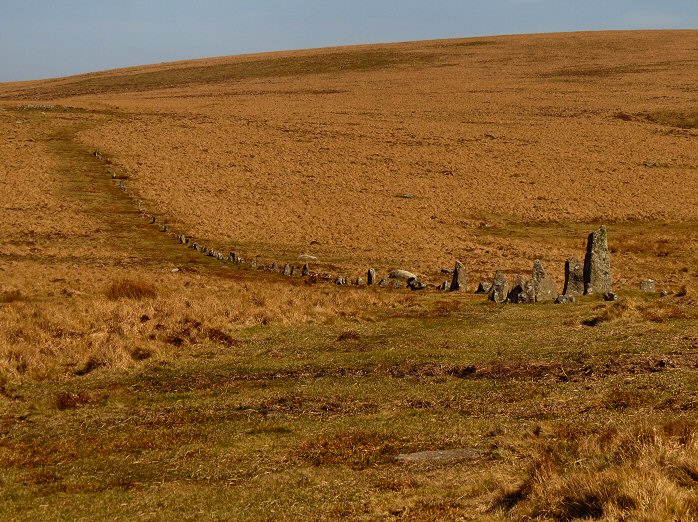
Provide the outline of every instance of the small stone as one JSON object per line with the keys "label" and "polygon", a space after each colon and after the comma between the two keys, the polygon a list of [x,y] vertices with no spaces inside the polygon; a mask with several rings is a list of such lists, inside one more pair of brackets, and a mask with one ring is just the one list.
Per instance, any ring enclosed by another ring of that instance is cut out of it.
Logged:
{"label": "small stone", "polygon": [[598,230],[590,234],[588,238],[587,249],[584,265],[584,272],[585,294],[602,293],[612,293],[611,265],[611,258],[608,246],[608,239],[606,227],[603,224]]}
{"label": "small stone", "polygon": [[450,287],[450,291],[466,291],[467,287],[467,272],[465,267],[463,263],[459,261],[456,261],[454,270],[453,271],[453,276]]}
{"label": "small stone", "polygon": [[509,284],[504,274],[500,271],[496,271],[489,294],[489,299],[497,303],[503,303],[507,300],[509,287]]}
{"label": "small stone", "polygon": [[376,282],[376,270],[372,268],[369,268],[367,274],[367,284],[370,285],[374,285]]}
{"label": "small stone", "polygon": [[278,273],[280,270],[278,263],[275,261],[274,261],[271,266],[270,270],[273,272]]}
{"label": "small stone", "polygon": [[484,281],[481,281],[479,284],[477,289],[475,293],[478,294],[488,294],[490,291],[492,287],[492,283]]}
{"label": "small stone", "polygon": [[670,292],[666,290],[662,290],[660,293],[660,297],[666,297],[670,295]]}
{"label": "small stone", "polygon": [[286,276],[291,276],[291,267],[289,264],[285,264],[283,270],[283,275]]}
{"label": "small stone", "polygon": [[310,275],[309,266],[307,263],[303,265],[301,275],[303,276],[301,277],[306,277]]}
{"label": "small stone", "polygon": [[186,244],[186,238],[184,234],[180,234],[182,235],[179,235],[179,243],[182,244]]}
{"label": "small stone", "polygon": [[397,279],[407,281],[411,279],[416,279],[416,275],[408,271],[404,270],[398,270],[400,269],[391,271],[388,277],[391,279]]}
{"label": "small stone", "polygon": [[423,290],[427,288],[426,284],[416,279],[413,279],[408,282],[408,287],[413,291]]}
{"label": "small stone", "polygon": [[574,304],[576,300],[575,296],[573,295],[566,295],[562,294],[564,295],[560,295],[554,300],[555,304]]}
{"label": "small stone", "polygon": [[640,290],[647,293],[656,293],[656,281],[651,279],[649,279],[641,281],[640,286]]}
{"label": "small stone", "polygon": [[581,261],[577,257],[573,256],[565,262],[565,282],[563,290],[563,295],[584,295],[584,267]]}
{"label": "small stone", "polygon": [[616,293],[612,292],[604,292],[602,296],[604,301],[617,301],[618,297]]}
{"label": "small stone", "polygon": [[150,224],[156,224],[157,222],[157,218],[155,216],[151,216]]}
{"label": "small stone", "polygon": [[358,277],[355,281],[355,286],[363,286],[364,284],[364,280],[362,277]]}
{"label": "small stone", "polygon": [[347,285],[347,280],[345,277],[341,276],[340,276],[335,279],[335,285],[339,286],[343,286]]}
{"label": "small stone", "polygon": [[253,269],[257,269],[257,261],[258,260],[254,259],[250,262],[250,268]]}
{"label": "small stone", "polygon": [[236,253],[232,251],[229,254],[229,256],[230,262],[235,263],[239,262],[238,261],[238,257]]}
{"label": "small stone", "polygon": [[194,242],[191,246],[193,247],[191,248],[197,251],[199,250],[199,246],[198,243]]}
{"label": "small stone", "polygon": [[534,302],[553,301],[558,294],[555,283],[550,276],[546,273],[540,260],[535,260],[533,265],[532,274],[532,296]]}

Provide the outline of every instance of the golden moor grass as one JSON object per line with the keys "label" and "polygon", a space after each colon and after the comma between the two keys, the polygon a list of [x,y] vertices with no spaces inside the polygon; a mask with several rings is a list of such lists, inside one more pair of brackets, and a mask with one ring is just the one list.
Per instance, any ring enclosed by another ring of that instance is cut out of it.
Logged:
{"label": "golden moor grass", "polygon": [[107,288],[106,293],[107,298],[111,300],[126,299],[142,300],[143,299],[152,299],[158,296],[157,290],[155,286],[149,283],[142,281],[137,281],[125,279],[123,280],[115,281]]}

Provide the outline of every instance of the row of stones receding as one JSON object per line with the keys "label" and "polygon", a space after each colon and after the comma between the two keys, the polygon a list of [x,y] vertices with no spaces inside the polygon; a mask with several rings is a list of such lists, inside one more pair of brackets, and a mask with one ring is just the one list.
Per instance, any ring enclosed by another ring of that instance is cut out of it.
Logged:
{"label": "row of stones receding", "polygon": [[[510,282],[502,271],[497,270],[491,282],[482,280],[476,289],[475,294],[486,294],[490,300],[499,303],[530,303],[552,301],[560,304],[573,303],[578,295],[601,294],[607,300],[616,300],[616,294],[612,292],[611,260],[606,226],[602,225],[599,229],[589,234],[584,264],[575,255],[565,262],[565,281],[562,293],[558,293],[556,283],[546,272],[540,260],[534,261],[530,279],[516,274]],[[181,244],[213,258],[253,269],[262,269],[288,277],[304,277],[311,283],[322,281],[332,282],[339,286],[376,286],[384,288],[419,290],[432,289],[455,292],[468,291],[468,273],[466,267],[461,261],[457,261],[453,270],[441,270],[452,275],[451,281],[438,285],[427,284],[410,271],[395,269],[379,280],[375,268],[369,268],[365,277],[350,278],[311,271],[309,264],[305,262],[300,268],[287,263],[282,266],[276,262],[267,265],[259,264],[256,258],[247,262],[232,250],[227,254],[197,242],[183,234],[171,232],[168,225],[158,223],[157,217],[140,210],[152,224],[157,226],[161,232],[168,233]],[[641,281],[640,290],[651,293],[656,292],[656,282],[650,279]],[[113,179],[119,180],[119,188],[133,198],[126,188],[124,181],[114,176],[110,170]],[[99,150],[93,153],[98,160],[110,163]],[[313,256],[301,256],[313,259]]]}

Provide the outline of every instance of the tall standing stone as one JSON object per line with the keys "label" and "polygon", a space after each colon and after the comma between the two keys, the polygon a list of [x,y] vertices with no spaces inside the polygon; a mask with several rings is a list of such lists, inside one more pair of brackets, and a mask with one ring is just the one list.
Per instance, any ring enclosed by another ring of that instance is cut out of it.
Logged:
{"label": "tall standing stone", "polygon": [[508,282],[504,274],[500,271],[496,271],[493,281],[492,286],[488,298],[493,301],[498,303],[502,303],[507,300],[509,287]]}
{"label": "tall standing stone", "polygon": [[467,287],[467,272],[464,264],[457,260],[456,262],[450,287],[450,291],[466,291]]}
{"label": "tall standing stone", "polygon": [[585,294],[591,294],[611,292],[612,288],[611,273],[611,258],[608,243],[607,231],[604,224],[598,230],[590,234],[588,238],[587,249],[584,266],[584,276]]}
{"label": "tall standing stone", "polygon": [[582,295],[584,294],[584,267],[581,261],[575,256],[573,256],[566,261],[565,266],[565,282],[563,291],[563,295],[569,296]]}
{"label": "tall standing stone", "polygon": [[369,268],[367,275],[367,283],[368,285],[372,285],[376,284],[376,273],[375,269],[371,268]]}
{"label": "tall standing stone", "polygon": [[531,283],[532,283],[533,302],[551,301],[555,300],[558,295],[557,289],[555,283],[550,276],[546,273],[540,260],[535,260],[533,266]]}

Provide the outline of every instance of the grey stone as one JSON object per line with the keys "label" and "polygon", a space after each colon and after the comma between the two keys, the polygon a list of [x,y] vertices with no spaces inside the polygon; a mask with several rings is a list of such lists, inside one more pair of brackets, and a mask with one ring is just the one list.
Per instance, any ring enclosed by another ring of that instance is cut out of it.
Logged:
{"label": "grey stone", "polygon": [[225,255],[224,257],[223,253],[219,252],[217,254],[217,258],[222,261],[225,260]]}
{"label": "grey stone", "polygon": [[456,261],[452,279],[450,287],[450,291],[467,291],[467,281],[468,277],[466,269],[463,263]]}
{"label": "grey stone", "polygon": [[662,290],[660,293],[660,297],[667,297],[667,296],[671,295],[669,291],[665,290]]}
{"label": "grey stone", "polygon": [[252,269],[256,269],[257,267],[257,263],[256,259],[253,259],[250,263],[250,268]]}
{"label": "grey stone", "polygon": [[286,276],[291,276],[291,267],[289,264],[285,264],[283,270],[283,275]]}
{"label": "grey stone", "polygon": [[555,304],[574,304],[577,298],[573,295],[564,295],[564,294],[559,296],[554,300]]}
{"label": "grey stone", "polygon": [[392,279],[396,279],[401,280],[408,281],[412,279],[416,279],[416,275],[408,271],[404,270],[398,270],[400,269],[391,271],[388,277]]}
{"label": "grey stone", "polygon": [[343,286],[347,285],[347,280],[345,277],[341,276],[340,276],[336,278],[335,283],[335,284],[339,286]]}
{"label": "grey stone", "polygon": [[583,295],[585,287],[584,284],[584,266],[580,260],[574,255],[565,262],[565,282],[563,290],[563,295]]}
{"label": "grey stone", "polygon": [[197,244],[195,241],[192,245],[192,249],[197,250],[195,251],[199,251],[200,246],[199,248],[198,242]]}
{"label": "grey stone", "polygon": [[478,294],[488,294],[490,291],[492,287],[492,283],[491,282],[481,281],[479,284],[477,289],[475,293]]}
{"label": "grey stone", "polygon": [[513,280],[512,287],[507,296],[507,300],[511,303],[520,304],[534,302],[534,295],[532,282],[526,280],[524,276],[520,275],[516,275]]}
{"label": "grey stone", "polygon": [[305,254],[301,254],[298,259],[303,260],[317,260],[317,257],[315,256]]}
{"label": "grey stone", "polygon": [[303,276],[301,277],[306,277],[310,275],[309,266],[307,263],[303,265],[301,275]]}
{"label": "grey stone", "polygon": [[413,279],[408,282],[408,286],[411,290],[415,291],[427,289],[427,285],[417,279]]}
{"label": "grey stone", "polygon": [[438,290],[447,291],[450,289],[450,283],[447,281],[445,281],[437,287]]}
{"label": "grey stone", "polygon": [[509,284],[504,274],[500,271],[496,271],[489,294],[489,299],[497,303],[503,303],[507,300],[509,288]]}
{"label": "grey stone", "polygon": [[278,263],[275,261],[274,261],[271,266],[271,271],[277,273],[281,270],[280,269]]}
{"label": "grey stone", "polygon": [[291,268],[289,276],[294,277],[297,275],[297,271],[296,267],[292,265]]}
{"label": "grey stone", "polygon": [[640,290],[647,293],[656,293],[656,281],[651,279],[649,279],[641,281],[640,286]]}
{"label": "grey stone", "polygon": [[368,285],[372,285],[376,284],[376,270],[372,268],[369,268],[367,274],[367,283]]}
{"label": "grey stone", "polygon": [[232,251],[229,254],[230,261],[233,263],[238,263],[238,257],[236,253]]}
{"label": "grey stone", "polygon": [[447,274],[452,275],[454,271],[453,269],[447,268],[441,268],[440,272],[444,274]]}
{"label": "grey stone", "polygon": [[355,281],[355,285],[358,286],[363,286],[364,284],[364,280],[362,277],[358,277]]}
{"label": "grey stone", "polygon": [[388,279],[384,278],[382,279],[381,279],[379,283],[378,282],[379,287],[383,288],[387,287],[389,283]]}
{"label": "grey stone", "polygon": [[186,244],[187,242],[186,236],[183,234],[182,233],[179,237],[179,243],[182,244]]}
{"label": "grey stone", "polygon": [[603,224],[598,230],[590,234],[588,238],[587,251],[584,264],[584,272],[585,294],[604,293],[612,291],[611,265],[611,258],[608,246],[607,228]]}
{"label": "grey stone", "polygon": [[612,292],[604,292],[602,296],[604,301],[614,301],[618,300],[618,297],[616,293]]}
{"label": "grey stone", "polygon": [[151,216],[150,224],[155,224],[157,223],[157,219],[156,216]]}
{"label": "grey stone", "polygon": [[162,225],[159,227],[161,232],[167,232],[168,230],[168,225]]}
{"label": "grey stone", "polygon": [[550,276],[546,273],[540,260],[535,260],[533,265],[531,282],[532,284],[532,292],[534,302],[554,301],[558,294],[555,283]]}

